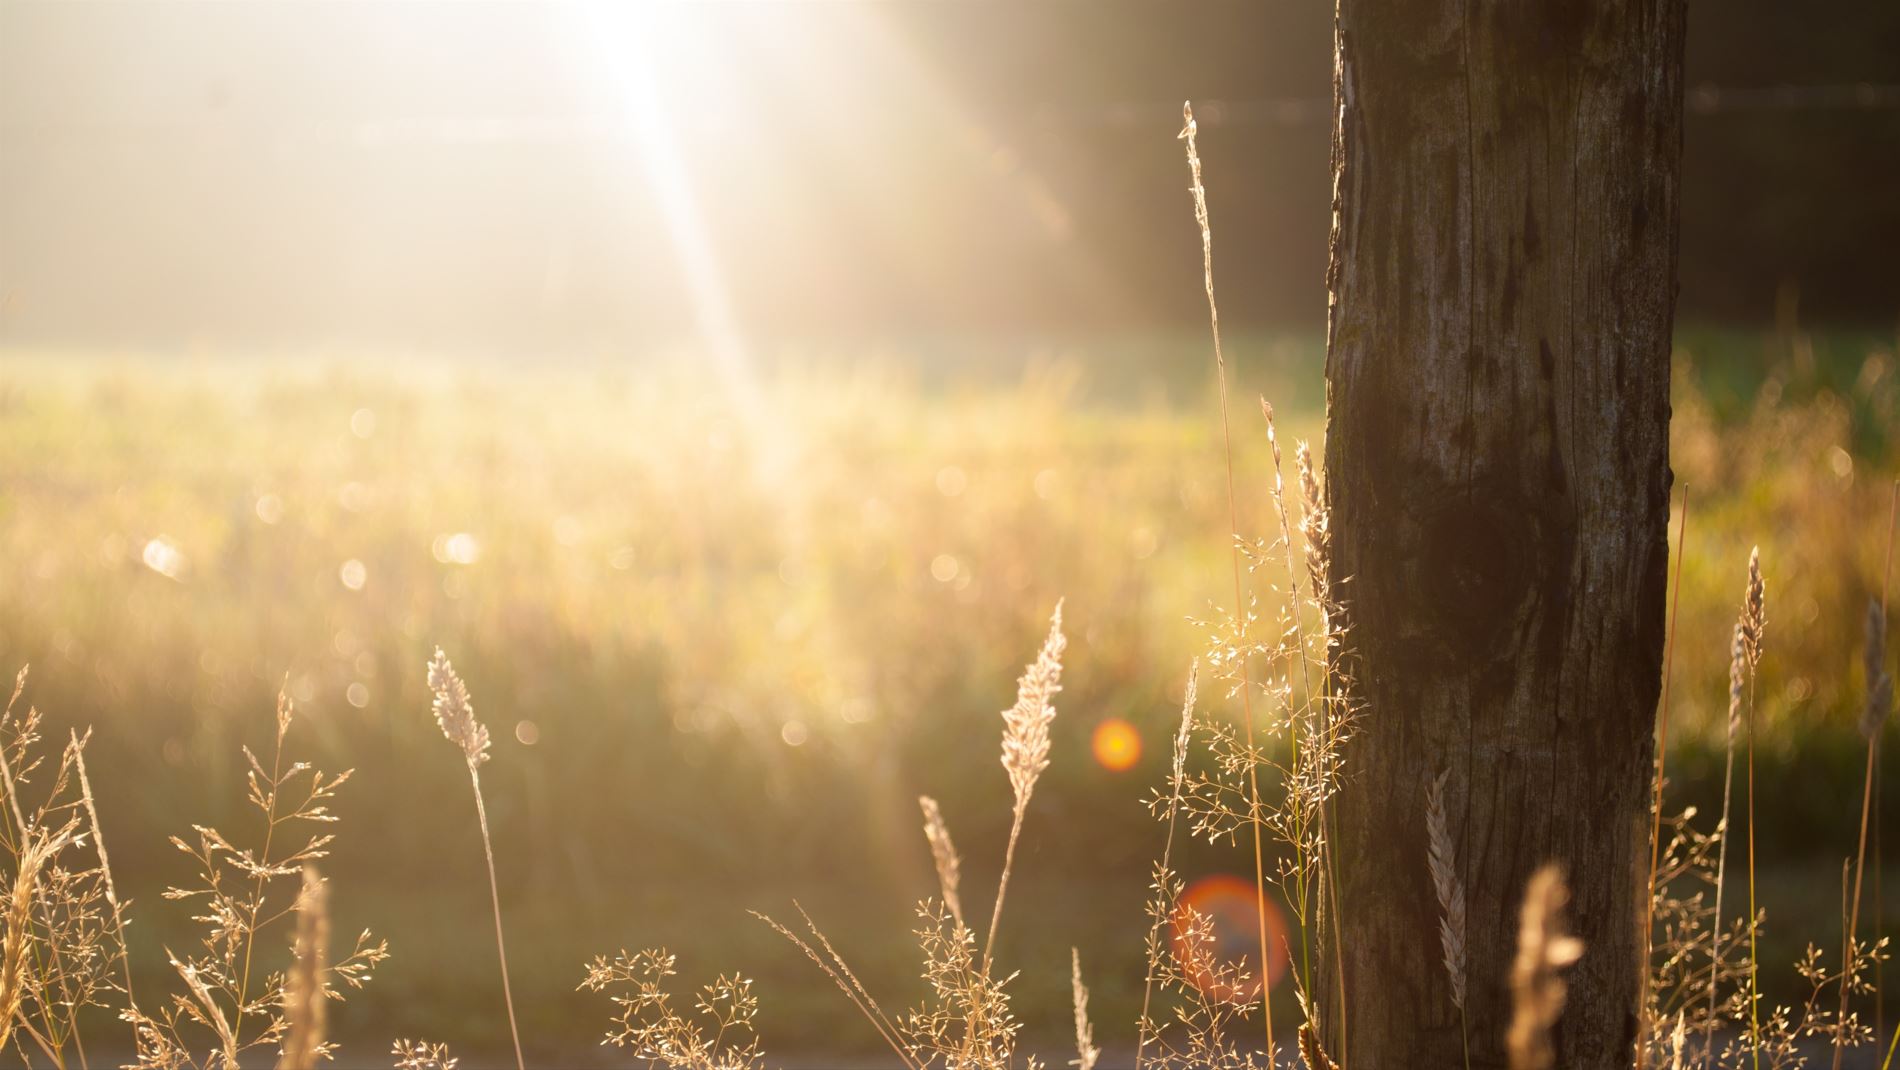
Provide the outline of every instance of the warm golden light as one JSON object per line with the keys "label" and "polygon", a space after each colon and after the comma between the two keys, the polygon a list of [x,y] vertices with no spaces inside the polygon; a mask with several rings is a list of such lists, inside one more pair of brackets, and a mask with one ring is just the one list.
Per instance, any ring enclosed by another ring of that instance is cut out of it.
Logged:
{"label": "warm golden light", "polygon": [[1098,724],[1092,735],[1092,752],[1097,763],[1111,772],[1126,772],[1138,764],[1142,751],[1141,738],[1137,729],[1125,719],[1109,717]]}

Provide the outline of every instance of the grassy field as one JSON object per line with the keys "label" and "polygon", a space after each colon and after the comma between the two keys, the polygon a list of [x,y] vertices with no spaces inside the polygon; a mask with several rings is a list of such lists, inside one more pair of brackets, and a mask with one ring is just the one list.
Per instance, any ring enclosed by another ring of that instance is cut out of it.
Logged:
{"label": "grassy field", "polygon": [[[1067,947],[1083,949],[1103,1039],[1118,1049],[1140,999],[1145,881],[1161,837],[1142,802],[1162,782],[1188,661],[1208,647],[1226,565],[1226,513],[1209,362],[1197,337],[1160,337],[1079,348],[940,343],[895,355],[790,350],[760,378],[723,383],[688,356],[514,366],[314,357],[291,363],[183,357],[147,360],[12,354],[0,361],[0,669],[32,664],[28,693],[56,741],[87,725],[98,806],[131,915],[138,980],[156,985],[192,911],[160,894],[191,874],[165,837],[246,824],[243,746],[268,747],[279,688],[297,703],[296,747],[324,769],[357,769],[338,799],[332,904],[340,933],[371,924],[393,944],[373,991],[336,1010],[336,1032],[363,1052],[420,1032],[485,1062],[507,1049],[467,773],[432,721],[424,665],[438,643],[455,660],[496,740],[484,771],[525,1040],[542,1058],[586,1059],[611,1010],[603,997],[573,990],[592,954],[664,943],[693,983],[735,969],[757,979],[767,1051],[874,1054],[876,1041],[803,959],[745,911],[785,914],[796,896],[892,1004],[917,987],[908,904],[935,889],[914,796],[938,797],[979,888],[989,885],[1009,829],[1009,785],[995,758],[998,717],[1060,598],[1070,643],[1050,766],[1030,810],[1000,953],[1024,969],[1015,1004],[1036,1044],[1058,1042],[1068,1022]],[[1880,571],[1889,481],[1900,467],[1894,339],[1870,334],[1685,330],[1677,359],[1673,464],[1690,500],[1671,710],[1672,799],[1718,805],[1728,640],[1750,547],[1761,545],[1771,608],[1761,684],[1770,924],[1763,958],[1787,963],[1806,937],[1838,940],[1836,876],[1858,809],[1859,626]],[[1272,463],[1252,395],[1274,400],[1283,438],[1319,440],[1322,384],[1315,337],[1235,339],[1242,531],[1270,537]],[[1144,753],[1126,770],[1096,761],[1091,733],[1109,717],[1134,726]],[[1244,869],[1240,851],[1200,846],[1176,862],[1189,875]]]}

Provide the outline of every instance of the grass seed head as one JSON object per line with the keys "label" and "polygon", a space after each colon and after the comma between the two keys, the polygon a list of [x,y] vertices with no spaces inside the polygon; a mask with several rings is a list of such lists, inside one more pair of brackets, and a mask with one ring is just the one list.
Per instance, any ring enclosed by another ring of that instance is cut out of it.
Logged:
{"label": "grass seed head", "polygon": [[478,766],[487,760],[490,738],[486,728],[477,721],[467,689],[454,670],[443,650],[439,646],[427,667],[428,684],[433,694],[433,713],[446,738],[461,748],[471,767]]}
{"label": "grass seed head", "polygon": [[1568,989],[1559,971],[1575,963],[1583,954],[1584,944],[1564,931],[1561,913],[1570,896],[1558,865],[1545,865],[1530,880],[1522,906],[1517,953],[1512,970],[1513,1017],[1507,1036],[1511,1070],[1548,1070],[1554,1058],[1549,1032],[1562,1013]]}
{"label": "grass seed head", "polygon": [[1050,727],[1056,712],[1050,700],[1060,691],[1061,659],[1067,642],[1062,630],[1062,606],[1059,601],[1052,616],[1049,634],[1035,661],[1030,664],[1020,678],[1016,703],[1002,714],[1005,724],[1001,761],[1009,776],[1018,809],[1025,808],[1039,775],[1049,766]]}
{"label": "grass seed head", "polygon": [[1436,778],[1428,789],[1427,800],[1428,859],[1431,878],[1441,911],[1440,934],[1445,966],[1451,983],[1453,1004],[1461,1010],[1465,1008],[1466,990],[1466,896],[1457,873],[1455,848],[1449,829],[1444,803],[1444,790],[1449,773],[1449,768]]}

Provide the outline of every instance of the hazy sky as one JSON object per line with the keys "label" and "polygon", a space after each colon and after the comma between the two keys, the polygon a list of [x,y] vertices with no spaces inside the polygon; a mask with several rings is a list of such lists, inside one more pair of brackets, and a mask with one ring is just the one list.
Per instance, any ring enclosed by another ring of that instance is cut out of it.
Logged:
{"label": "hazy sky", "polygon": [[[1227,307],[1233,319],[1317,323],[1324,310],[1330,12],[1321,2],[1167,5],[832,3],[567,6],[471,3],[64,3],[0,0],[0,341],[24,344],[281,347],[387,344],[445,348],[637,346],[697,330],[710,300],[750,330],[810,334],[979,331],[1187,323],[1199,312],[1199,263],[1176,132],[1182,97],[1199,99]],[[1900,233],[1900,212],[1868,183],[1900,150],[1900,110],[1691,118],[1684,246],[1686,302],[1764,311],[1782,272],[1878,314],[1900,300],[1853,263]],[[1822,41],[1799,25],[1692,22],[1691,81],[1874,81],[1900,61],[1893,16],[1869,13]]]}

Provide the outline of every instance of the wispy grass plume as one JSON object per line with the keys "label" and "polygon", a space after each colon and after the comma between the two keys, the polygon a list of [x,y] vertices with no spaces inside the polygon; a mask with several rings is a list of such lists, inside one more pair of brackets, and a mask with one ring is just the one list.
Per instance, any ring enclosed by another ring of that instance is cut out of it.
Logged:
{"label": "wispy grass plume", "polygon": [[[1196,139],[1198,130],[1189,101],[1183,104],[1184,125],[1177,137],[1184,142],[1192,180],[1191,191],[1203,254],[1203,271],[1216,366],[1226,483],[1236,628],[1240,630],[1240,675],[1246,750],[1254,752],[1255,721],[1252,706],[1252,688],[1245,651],[1247,647],[1245,632],[1248,610],[1243,596],[1239,522],[1235,488],[1226,370],[1222,347],[1212,265],[1212,239],[1211,222]],[[1249,763],[1249,817],[1254,859],[1259,959],[1263,972],[1270,961],[1265,895],[1266,888],[1261,810],[1257,764]],[[1269,987],[1263,980],[1260,996],[1269,1062],[1275,1056]]]}
{"label": "wispy grass plume", "polygon": [[288,1026],[278,1070],[314,1070],[319,1060],[327,1057],[326,1032],[327,1025],[326,960],[330,926],[327,902],[327,887],[313,865],[303,867],[303,890],[296,903],[297,922],[293,963],[284,987],[283,1002]]}
{"label": "wispy grass plume", "polygon": [[1570,897],[1559,867],[1546,864],[1530,880],[1521,911],[1517,951],[1512,970],[1513,1017],[1506,1037],[1511,1070],[1549,1070],[1554,1057],[1548,1033],[1562,1013],[1568,989],[1559,971],[1579,960],[1585,948],[1580,940],[1566,934],[1560,914]]}
{"label": "wispy grass plume", "polygon": [[944,902],[959,926],[964,924],[959,894],[960,876],[960,859],[935,799],[929,796],[920,796],[919,801],[924,820],[924,831],[930,847]]}
{"label": "wispy grass plume", "polygon": [[525,1070],[509,976],[493,849],[479,777],[479,766],[488,760],[489,732],[476,718],[468,692],[442,649],[438,647],[427,668],[428,684],[433,694],[433,713],[446,738],[463,751],[471,781],[485,854],[491,893],[496,941],[505,1002],[518,1070]]}
{"label": "wispy grass plume", "polygon": [[1088,1016],[1088,992],[1082,977],[1079,958],[1079,949],[1072,947],[1072,972],[1071,983],[1077,1057],[1068,1064],[1083,1070],[1094,1070],[1102,1052],[1094,1043],[1093,1028]]}
{"label": "wispy grass plume", "polygon": [[1062,606],[1059,601],[1052,615],[1050,631],[1037,657],[1019,678],[1017,701],[1002,714],[1005,726],[1000,759],[1009,776],[1014,798],[1012,824],[983,955],[984,970],[988,971],[1016,848],[1029,801],[1040,774],[1048,767],[1050,746],[1049,730],[1056,712],[1051,701],[1060,688],[1061,658],[1067,643],[1062,631]]}

